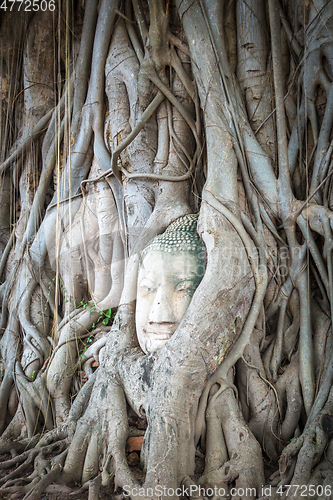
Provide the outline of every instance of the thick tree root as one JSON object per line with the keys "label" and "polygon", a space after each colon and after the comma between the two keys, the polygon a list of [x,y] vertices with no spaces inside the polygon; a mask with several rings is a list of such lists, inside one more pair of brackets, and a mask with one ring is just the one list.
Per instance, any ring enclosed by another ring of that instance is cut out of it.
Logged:
{"label": "thick tree root", "polygon": [[[333,389],[331,389],[329,398],[327,402],[312,424],[308,425],[301,436],[292,441],[283,451],[279,461],[280,482],[276,484],[308,485],[312,470],[321,460],[331,432],[333,417]],[[291,483],[286,483],[287,479]]]}
{"label": "thick tree root", "polygon": [[[217,393],[213,395],[208,409],[209,427],[207,427],[207,435],[206,442],[208,447],[206,451],[207,459],[204,475],[200,479],[200,484],[208,484],[213,487],[224,488],[228,491],[228,485],[235,481],[236,487],[240,489],[253,488],[251,499],[256,499],[256,493],[265,482],[261,452],[261,448],[246,424],[240,413],[234,391],[225,380]],[[223,444],[224,438],[229,459],[225,460],[225,452],[221,451],[226,448]],[[217,453],[211,450],[212,445],[216,446]],[[212,470],[215,465],[220,464],[219,468]],[[219,419],[220,427],[216,424]],[[212,423],[212,417],[216,421]]]}

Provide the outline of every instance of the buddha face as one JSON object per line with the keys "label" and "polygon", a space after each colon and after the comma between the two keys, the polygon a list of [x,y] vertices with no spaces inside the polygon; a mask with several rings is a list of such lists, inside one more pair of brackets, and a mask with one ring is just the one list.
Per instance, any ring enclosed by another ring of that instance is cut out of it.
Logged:
{"label": "buddha face", "polygon": [[145,256],[140,267],[138,277],[136,313],[136,325],[138,341],[142,350],[147,354],[160,348],[169,340],[178,327],[191,300],[193,294],[201,280],[203,273],[202,266],[198,265],[198,258],[194,253],[183,251],[168,252],[156,250],[151,250]]}

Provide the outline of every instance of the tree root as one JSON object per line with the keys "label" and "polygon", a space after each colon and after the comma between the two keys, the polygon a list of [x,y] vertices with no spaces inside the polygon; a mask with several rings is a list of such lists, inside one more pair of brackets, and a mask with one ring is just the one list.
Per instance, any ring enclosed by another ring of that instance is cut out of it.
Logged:
{"label": "tree root", "polygon": [[205,191],[203,194],[203,200],[213,207],[227,218],[234,227],[240,237],[245,248],[250,262],[254,277],[256,286],[255,297],[243,328],[241,336],[236,342],[231,352],[221,363],[206,385],[202,395],[200,401],[196,422],[195,443],[199,441],[200,435],[204,433],[204,414],[210,389],[219,379],[225,379],[229,371],[243,354],[245,348],[248,343],[254,327],[260,313],[264,296],[266,291],[268,281],[266,268],[264,262],[263,247],[259,248],[259,254],[260,266],[257,265],[256,257],[253,243],[242,225],[236,217],[209,192]]}
{"label": "tree root", "polygon": [[53,469],[40,479],[40,481],[24,496],[23,500],[39,500],[41,495],[45,490],[52,482],[56,481],[60,474],[62,469],[60,464],[57,464]]}
{"label": "tree root", "polygon": [[[21,465],[1,479],[3,485],[1,489],[2,493],[7,494],[12,494],[11,498],[17,498],[26,492],[24,499],[32,500],[39,500],[40,496],[50,483],[56,481],[60,474],[62,466],[67,454],[68,446],[68,441],[65,432],[58,429],[47,434],[38,442],[35,441],[40,437],[36,436],[29,442],[26,441],[26,447],[36,444],[36,447],[29,449],[12,459],[0,463],[2,469],[11,468],[21,462]],[[34,470],[32,474],[25,478],[21,476],[34,460]],[[56,454],[55,458],[47,458],[48,454],[52,456]],[[25,443],[21,441],[21,446]],[[10,444],[19,444],[19,442]]]}
{"label": "tree root", "polygon": [[[19,466],[13,471],[2,478],[0,482],[3,482],[5,487],[8,481],[21,476],[21,475],[29,466],[33,461],[38,452],[38,450],[36,450],[32,453],[28,454],[26,460]],[[9,465],[9,462],[13,462],[8,460],[7,465]],[[13,464],[17,466],[17,462]],[[21,459],[21,456],[17,458]],[[1,466],[0,469],[2,468]]]}
{"label": "tree root", "polygon": [[10,453],[13,457],[22,453],[27,450],[32,448],[36,446],[36,445],[40,439],[40,435],[36,435],[31,438],[13,440],[13,441],[9,440],[6,442],[0,442],[0,455]]}
{"label": "tree root", "polygon": [[329,422],[333,419],[333,389],[331,389],[329,398],[323,408],[311,424],[307,425],[302,435],[291,442],[283,451],[279,461],[279,467],[280,481],[278,484],[285,484],[284,478],[286,477],[291,482],[287,484],[300,485],[307,485],[309,481],[313,468],[321,459],[330,434],[330,429],[331,423],[327,426],[326,421]]}
{"label": "tree root", "polygon": [[99,496],[99,492],[102,482],[102,478],[101,474],[100,474],[90,482],[89,487],[89,493],[88,500],[98,500]]}
{"label": "tree root", "polygon": [[279,414],[281,414],[280,402],[276,391],[274,387],[267,379],[261,359],[259,349],[259,345],[261,341],[261,333],[255,330],[252,335],[249,345],[245,348],[243,357],[237,366],[237,372],[239,375],[238,381],[241,385],[242,390],[246,392],[245,400],[249,401],[248,405],[250,411],[248,424],[255,437],[260,443],[263,449],[272,460],[278,458],[276,446],[278,440],[277,431],[277,426]]}
{"label": "tree root", "polygon": [[[244,488],[254,488],[251,494],[249,498],[255,499],[256,495],[253,491],[257,492],[265,482],[264,476],[263,465],[260,446],[247,426],[239,410],[234,391],[230,388],[230,384],[224,381],[221,386],[220,391],[213,396],[209,407],[209,417],[211,420],[212,410],[215,414],[215,419],[220,420],[222,430],[228,452],[229,460],[225,460],[223,451],[218,458],[213,451],[213,458],[210,457],[211,450],[207,447],[206,454],[209,457],[207,465],[212,466],[211,460],[218,462],[223,462],[220,466],[214,470],[205,470],[204,475],[199,479],[201,484],[207,483],[214,487],[225,488],[228,492],[228,485],[235,481],[237,489]],[[214,433],[206,439],[207,444],[217,442],[221,443],[221,432],[216,424],[213,427],[207,428],[207,432]]]}

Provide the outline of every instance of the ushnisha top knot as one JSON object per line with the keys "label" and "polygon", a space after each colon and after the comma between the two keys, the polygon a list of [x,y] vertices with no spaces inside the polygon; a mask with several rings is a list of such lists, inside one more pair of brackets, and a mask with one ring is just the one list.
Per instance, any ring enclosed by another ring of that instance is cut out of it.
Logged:
{"label": "ushnisha top knot", "polygon": [[141,254],[142,258],[149,252],[155,250],[170,253],[181,251],[205,255],[205,247],[197,232],[198,214],[189,214],[177,219],[169,225],[165,232],[151,240],[142,252]]}

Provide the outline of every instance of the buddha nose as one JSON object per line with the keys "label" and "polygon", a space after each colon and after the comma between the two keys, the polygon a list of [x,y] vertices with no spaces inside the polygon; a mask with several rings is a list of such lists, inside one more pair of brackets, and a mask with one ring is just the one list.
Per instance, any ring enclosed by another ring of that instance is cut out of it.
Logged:
{"label": "buddha nose", "polygon": [[176,319],[174,315],[172,305],[165,290],[162,286],[159,286],[156,293],[149,315],[148,320],[149,323],[175,323]]}

